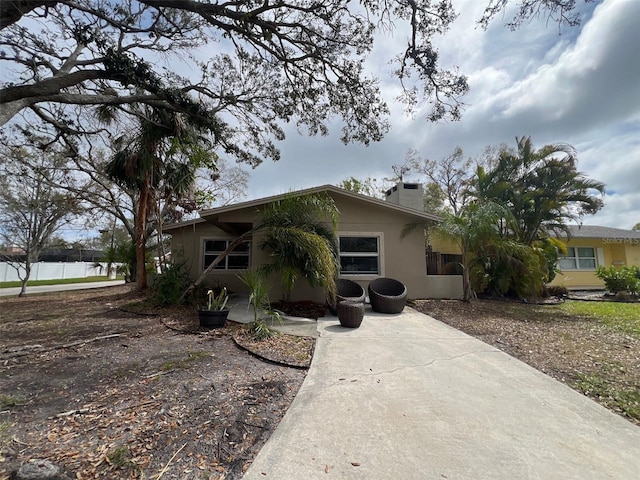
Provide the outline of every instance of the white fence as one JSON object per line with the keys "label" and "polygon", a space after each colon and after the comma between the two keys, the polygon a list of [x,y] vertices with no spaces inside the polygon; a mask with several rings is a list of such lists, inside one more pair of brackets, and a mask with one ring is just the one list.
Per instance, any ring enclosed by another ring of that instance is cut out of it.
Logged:
{"label": "white fence", "polygon": [[[30,280],[54,280],[74,278],[84,278],[92,276],[106,275],[106,263],[102,265],[102,269],[96,267],[95,263],[83,262],[39,262],[32,265]],[[17,270],[11,264],[4,262],[0,262],[0,282],[16,281],[20,280]],[[22,275],[25,271],[20,265]]]}

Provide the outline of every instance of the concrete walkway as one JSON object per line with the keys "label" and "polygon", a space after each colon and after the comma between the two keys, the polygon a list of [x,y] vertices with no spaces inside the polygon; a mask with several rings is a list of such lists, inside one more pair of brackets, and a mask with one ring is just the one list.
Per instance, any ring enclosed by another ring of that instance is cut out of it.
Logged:
{"label": "concrete walkway", "polygon": [[[319,335],[317,326],[318,324],[316,320],[294,317],[282,316],[281,322],[267,320],[267,325],[273,329],[289,335],[316,337]],[[228,319],[237,322],[246,324],[254,321],[253,310],[249,303],[249,297],[241,295],[231,295],[227,305],[230,311]]]}
{"label": "concrete walkway", "polygon": [[340,327],[336,317],[327,317],[317,322],[318,339],[312,365],[300,390],[282,421],[242,479],[247,480],[349,479],[368,480],[447,479],[451,480],[596,479],[637,480],[640,476],[640,429],[573,390],[502,352],[440,322],[408,308],[401,315],[385,316],[368,311],[361,327],[353,330]]}

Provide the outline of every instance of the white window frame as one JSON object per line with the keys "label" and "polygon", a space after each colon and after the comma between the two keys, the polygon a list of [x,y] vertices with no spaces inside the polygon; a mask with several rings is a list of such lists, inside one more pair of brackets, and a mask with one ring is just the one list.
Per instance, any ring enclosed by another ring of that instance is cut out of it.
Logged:
{"label": "white window frame", "polygon": [[346,231],[337,233],[339,253],[338,251],[339,263],[343,254],[346,256],[356,256],[369,257],[374,255],[368,252],[344,252],[340,251],[340,239],[344,237],[376,238],[378,250],[377,252],[378,264],[378,273],[364,272],[352,272],[340,270],[339,275],[341,277],[357,277],[362,279],[367,278],[377,278],[384,275],[384,236],[383,232],[357,232]]}
{"label": "white window frame", "polygon": [[[230,253],[221,263],[225,268],[215,267],[212,272],[216,272],[220,273],[225,272],[238,272],[250,268],[251,264],[251,243],[247,241],[248,247],[247,252]],[[234,238],[209,237],[201,237],[201,266],[203,271],[207,268],[206,261],[207,255],[220,254],[224,251],[206,251],[206,241],[214,241],[225,242],[225,249],[228,248],[229,244],[237,239]],[[235,268],[229,268],[228,261],[233,256],[238,257],[240,256],[248,258],[247,267]]]}
{"label": "white window frame", "polygon": [[[560,256],[558,260],[558,266],[561,271],[595,271],[595,270],[599,264],[598,254],[598,250],[596,247],[584,246],[573,246],[567,248],[568,252],[567,255]],[[594,266],[584,267],[580,266],[580,260],[593,260]],[[592,256],[583,256],[579,255],[579,249],[588,249],[592,250]],[[573,261],[573,267],[568,267],[562,266],[562,261]],[[571,250],[574,253],[571,255]]]}

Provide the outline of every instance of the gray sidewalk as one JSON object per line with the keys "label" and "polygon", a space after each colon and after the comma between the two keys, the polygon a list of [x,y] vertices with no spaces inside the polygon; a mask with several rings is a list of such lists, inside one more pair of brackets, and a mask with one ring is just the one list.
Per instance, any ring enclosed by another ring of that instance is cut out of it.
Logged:
{"label": "gray sidewalk", "polygon": [[[52,292],[99,288],[125,284],[124,280],[108,280],[110,281],[66,284],[35,286],[28,286],[26,290],[26,295]],[[20,287],[11,287],[7,288],[0,288],[0,296],[17,296],[20,291]]]}
{"label": "gray sidewalk", "polygon": [[243,480],[272,479],[280,480],[315,479],[447,479],[451,480],[594,479],[637,480],[640,472],[640,429],[564,385],[492,347],[429,317],[408,308],[399,316],[384,316],[368,311],[361,328],[353,330],[340,327],[336,317],[321,319],[317,325],[319,333],[313,362],[303,385],[283,420],[244,476]]}

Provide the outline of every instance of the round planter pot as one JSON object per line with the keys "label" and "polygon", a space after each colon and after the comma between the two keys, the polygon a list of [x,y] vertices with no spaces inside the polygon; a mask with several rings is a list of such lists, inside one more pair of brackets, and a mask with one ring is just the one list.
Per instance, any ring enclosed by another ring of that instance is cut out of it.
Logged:
{"label": "round planter pot", "polygon": [[364,303],[359,302],[342,301],[338,303],[337,312],[341,326],[349,328],[357,328],[361,325],[364,315]]}
{"label": "round planter pot", "polygon": [[224,326],[226,322],[229,312],[229,310],[216,311],[210,310],[198,310],[199,322],[201,327],[210,328],[219,328]]}

